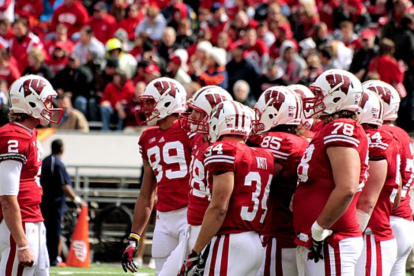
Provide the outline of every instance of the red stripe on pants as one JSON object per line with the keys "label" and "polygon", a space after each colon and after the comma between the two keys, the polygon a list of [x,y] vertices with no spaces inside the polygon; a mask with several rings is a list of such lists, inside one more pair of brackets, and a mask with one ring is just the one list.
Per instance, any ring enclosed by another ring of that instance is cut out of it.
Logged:
{"label": "red stripe on pants", "polygon": [[340,248],[339,243],[335,249],[334,248],[335,265],[336,275],[340,276],[341,274],[341,263]]}
{"label": "red stripe on pants", "polygon": [[[8,259],[6,266],[6,276],[12,276],[13,269],[13,265],[15,260],[17,246],[11,234],[10,235],[10,251]],[[24,267],[18,264],[17,276],[22,276],[23,274]],[[25,222],[22,222],[22,226],[24,233],[26,229],[25,225]]]}
{"label": "red stripe on pants", "polygon": [[376,263],[377,267],[377,271],[376,275],[378,276],[382,276],[382,260],[381,245],[379,241],[376,241],[376,255],[377,261]]}
{"label": "red stripe on pants", "polygon": [[281,276],[283,276],[282,259],[282,248],[276,240],[276,275]]}
{"label": "red stripe on pants", "polygon": [[265,265],[264,276],[269,276],[270,274],[270,270],[272,255],[271,257],[272,247],[272,242],[274,238],[273,238],[267,243],[265,261]]}
{"label": "red stripe on pants", "polygon": [[329,245],[325,242],[323,246],[324,248],[325,270],[325,275],[327,276],[331,275],[331,267],[330,258],[329,249]]}
{"label": "red stripe on pants", "polygon": [[371,235],[365,235],[366,243],[367,252],[366,261],[366,265],[365,269],[366,273],[365,272],[366,276],[370,276],[371,274],[372,259],[371,244]]}
{"label": "red stripe on pants", "polygon": [[226,234],[224,238],[223,248],[222,253],[221,263],[220,270],[220,276],[226,276],[227,274],[228,267],[229,249],[229,234]]}
{"label": "red stripe on pants", "polygon": [[214,276],[215,272],[215,268],[217,256],[218,248],[221,236],[218,236],[214,244],[213,249],[211,261],[210,268],[209,276]]}

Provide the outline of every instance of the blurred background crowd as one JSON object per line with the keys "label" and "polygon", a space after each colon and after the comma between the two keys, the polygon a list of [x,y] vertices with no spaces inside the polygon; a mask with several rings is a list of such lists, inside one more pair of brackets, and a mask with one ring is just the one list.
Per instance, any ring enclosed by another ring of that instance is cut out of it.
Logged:
{"label": "blurred background crowd", "polygon": [[414,7],[411,0],[237,0],[48,0],[1,0],[0,8],[0,125],[7,123],[7,89],[20,75],[37,74],[49,79],[59,94],[56,104],[64,108],[65,114],[58,128],[87,131],[91,129],[133,131],[138,129],[133,112],[139,104],[137,99],[149,82],[158,77],[167,76],[175,79],[184,85],[189,98],[199,88],[206,85],[218,85],[229,91],[237,101],[252,107],[264,90],[275,85],[299,84],[310,85],[324,70],[335,68],[347,69],[363,81],[370,79],[379,79],[396,87],[402,98],[398,124],[408,131],[414,130],[413,100],[414,84]]}

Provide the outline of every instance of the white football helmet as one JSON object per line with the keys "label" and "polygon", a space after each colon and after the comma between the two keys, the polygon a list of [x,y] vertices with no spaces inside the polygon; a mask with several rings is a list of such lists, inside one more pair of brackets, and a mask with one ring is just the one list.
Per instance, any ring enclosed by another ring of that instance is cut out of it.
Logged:
{"label": "white football helmet", "polygon": [[150,82],[143,93],[140,97],[141,106],[137,109],[135,113],[138,124],[153,126],[160,120],[172,114],[179,114],[185,111],[186,92],[183,86],[174,79],[164,77],[162,78],[158,78]]}
{"label": "white football helmet", "polygon": [[[300,98],[302,102],[305,98],[311,98],[315,96],[310,89],[303,85],[291,85],[287,86],[290,90],[294,91]],[[312,127],[314,123],[314,119],[312,118],[306,118],[310,116],[305,114],[305,109],[303,109],[302,117],[301,120],[301,124],[304,128],[308,130]]]}
{"label": "white football helmet", "polygon": [[304,98],[303,103],[306,117],[309,118],[319,113],[323,112],[327,114],[333,114],[340,111],[346,110],[356,112],[358,109],[358,105],[361,98],[362,88],[361,82],[353,74],[341,69],[333,69],[323,72],[309,88],[315,95],[313,98]]}
{"label": "white football helmet", "polygon": [[298,125],[301,123],[302,111],[302,106],[301,101],[298,95],[286,87],[282,86],[274,86],[264,91],[261,95],[255,106],[255,119],[253,122],[253,131],[255,134],[259,134],[269,130],[278,125]]}
{"label": "white football helmet", "polygon": [[379,126],[383,125],[384,109],[384,105],[379,95],[372,91],[367,89],[365,89],[362,94],[357,114],[358,120],[360,124],[371,124]]}
{"label": "white football helmet", "polygon": [[[182,129],[186,131],[196,132],[201,133],[208,134],[208,123],[211,113],[212,109],[219,103],[223,101],[229,101],[233,100],[230,94],[225,90],[218,86],[212,85],[201,88],[197,91],[187,103],[188,110],[180,115],[180,124]],[[193,118],[192,113],[193,109],[199,113],[198,118]]]}
{"label": "white football helmet", "polygon": [[43,77],[35,75],[27,75],[16,80],[11,86],[9,90],[10,98],[10,109],[16,114],[27,114],[33,118],[40,119],[40,123],[45,126],[50,122],[57,124],[60,122],[63,114],[63,109],[53,107],[53,99],[58,95],[48,80]]}
{"label": "white football helmet", "polygon": [[217,105],[212,111],[209,122],[210,125],[209,130],[209,141],[212,143],[218,141],[221,136],[226,135],[236,135],[243,136],[245,140],[249,136],[251,128],[251,113],[245,106],[238,102],[232,101],[223,101]]}
{"label": "white football helmet", "polygon": [[371,80],[363,83],[362,85],[364,89],[370,90],[376,93],[380,96],[384,103],[384,120],[393,121],[397,119],[400,102],[401,100],[399,95],[395,88],[389,84],[379,80]]}

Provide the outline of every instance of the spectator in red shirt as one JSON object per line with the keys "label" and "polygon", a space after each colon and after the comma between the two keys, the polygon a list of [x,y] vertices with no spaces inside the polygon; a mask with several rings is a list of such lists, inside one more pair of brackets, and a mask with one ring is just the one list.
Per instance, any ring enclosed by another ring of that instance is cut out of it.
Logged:
{"label": "spectator in red shirt", "polygon": [[116,30],[117,24],[115,19],[112,15],[108,14],[107,7],[104,2],[99,2],[94,5],[94,12],[91,18],[90,17],[89,25],[93,31],[94,34],[97,39],[104,44],[110,39],[112,38]]}
{"label": "spectator in red shirt", "polygon": [[135,113],[136,109],[140,106],[140,103],[139,98],[145,90],[146,86],[145,82],[138,82],[136,85],[134,94],[133,98],[124,105],[118,105],[119,109],[118,108],[118,113],[119,117],[123,120],[124,126],[124,131],[127,132],[132,132],[137,130],[141,128],[142,130],[142,126],[139,126],[135,118]]}
{"label": "spectator in red shirt", "polygon": [[13,36],[13,33],[10,22],[5,18],[1,19],[0,20],[0,42],[4,47],[8,47],[9,41]]}
{"label": "spectator in red shirt", "polygon": [[30,20],[34,21],[38,21],[43,11],[43,4],[42,0],[27,0],[23,1],[18,1],[16,2],[15,11],[16,14],[27,14]]}
{"label": "spectator in red shirt", "polygon": [[255,29],[253,28],[249,28],[246,32],[245,38],[245,42],[246,48],[245,52],[250,60],[257,65],[257,67],[262,69],[262,71],[265,71],[269,57],[269,53],[268,49],[266,45],[263,41],[257,39],[257,34]]}
{"label": "spectator in red shirt", "polygon": [[144,18],[145,14],[141,13],[138,9],[138,6],[135,4],[133,4],[129,6],[127,14],[127,17],[125,18],[119,23],[118,28],[122,28],[123,29],[127,32],[129,41],[133,41],[134,39],[135,34],[135,30],[141,20]]}
{"label": "spectator in red shirt", "polygon": [[209,31],[211,35],[211,41],[212,45],[217,43],[218,35],[220,32],[225,31],[228,27],[228,18],[222,5],[218,3],[215,3],[211,8],[210,10],[211,14],[211,18],[208,22],[208,25]]}
{"label": "spectator in red shirt", "polygon": [[51,25],[51,29],[52,31],[56,30],[57,25],[61,23],[66,25],[68,28],[68,36],[71,37],[75,33],[79,32],[80,29],[87,24],[89,20],[89,16],[86,9],[83,5],[81,1],[73,0],[64,0],[64,3],[56,9],[56,10],[53,14]]}
{"label": "spectator in red shirt", "polygon": [[55,49],[57,44],[59,44],[61,48],[68,52],[69,54],[73,52],[74,45],[72,41],[68,39],[67,34],[67,29],[66,25],[62,24],[58,24],[58,25],[56,29],[56,34],[54,38],[45,42],[45,50],[48,56],[48,58],[51,58]]}
{"label": "spectator in red shirt", "polygon": [[14,37],[10,40],[9,51],[11,55],[18,61],[18,68],[21,74],[28,65],[28,53],[32,47],[36,47],[43,50],[43,45],[40,41],[38,37],[29,31],[24,23],[20,20],[16,20],[13,24],[13,31]]}
{"label": "spectator in red shirt", "polygon": [[395,48],[395,44],[390,40],[385,38],[380,41],[378,57],[371,60],[368,71],[372,75],[378,74],[380,80],[397,87],[397,84],[401,84],[404,78],[404,71],[400,67],[398,63],[394,57]]}
{"label": "spectator in red shirt", "polygon": [[15,66],[9,62],[10,55],[9,54],[3,47],[1,50],[0,48],[0,80],[3,80],[7,82],[7,86],[9,87],[13,82],[21,76],[21,74],[16,66]]}
{"label": "spectator in red shirt", "polygon": [[117,130],[122,130],[123,126],[123,121],[119,117],[117,110],[124,104],[125,104],[132,99],[135,89],[135,88],[131,80],[127,80],[126,74],[121,71],[117,71],[113,78],[113,82],[108,84],[104,91],[100,106],[102,122],[103,123],[102,130],[106,131],[110,129],[109,127],[112,120],[117,124]]}
{"label": "spectator in red shirt", "polygon": [[61,40],[54,45],[52,53],[46,61],[46,63],[55,74],[62,70],[67,66],[69,53],[65,47],[67,46]]}
{"label": "spectator in red shirt", "polygon": [[118,23],[125,17],[127,4],[125,0],[114,0],[110,9],[109,12],[116,20]]}

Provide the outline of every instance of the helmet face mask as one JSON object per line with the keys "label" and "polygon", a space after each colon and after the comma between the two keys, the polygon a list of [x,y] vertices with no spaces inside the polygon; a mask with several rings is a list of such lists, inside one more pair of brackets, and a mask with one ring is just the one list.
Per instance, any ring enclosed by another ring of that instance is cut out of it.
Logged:
{"label": "helmet face mask", "polygon": [[160,113],[159,112],[156,108],[157,103],[156,102],[153,96],[148,95],[146,96],[141,96],[138,101],[142,104],[140,108],[136,110],[135,115],[137,122],[141,125],[147,125],[151,126],[155,125],[158,120],[157,119]]}
{"label": "helmet face mask", "polygon": [[324,99],[322,89],[318,87],[310,86],[309,89],[314,93],[315,97],[308,98],[304,98],[302,101],[303,103],[304,115],[306,119],[309,119],[314,118],[320,116],[322,112],[326,109],[326,105],[323,101]]}
{"label": "helmet face mask", "polygon": [[195,132],[204,134],[208,134],[209,124],[208,122],[209,118],[205,111],[190,103],[189,102],[187,112],[180,114],[180,125],[183,130],[189,132]]}
{"label": "helmet face mask", "polygon": [[45,108],[42,110],[41,115],[41,123],[44,127],[50,123],[57,124],[59,124],[63,115],[63,109],[61,108],[54,108],[53,105],[53,96],[48,96],[45,101],[44,104]]}

